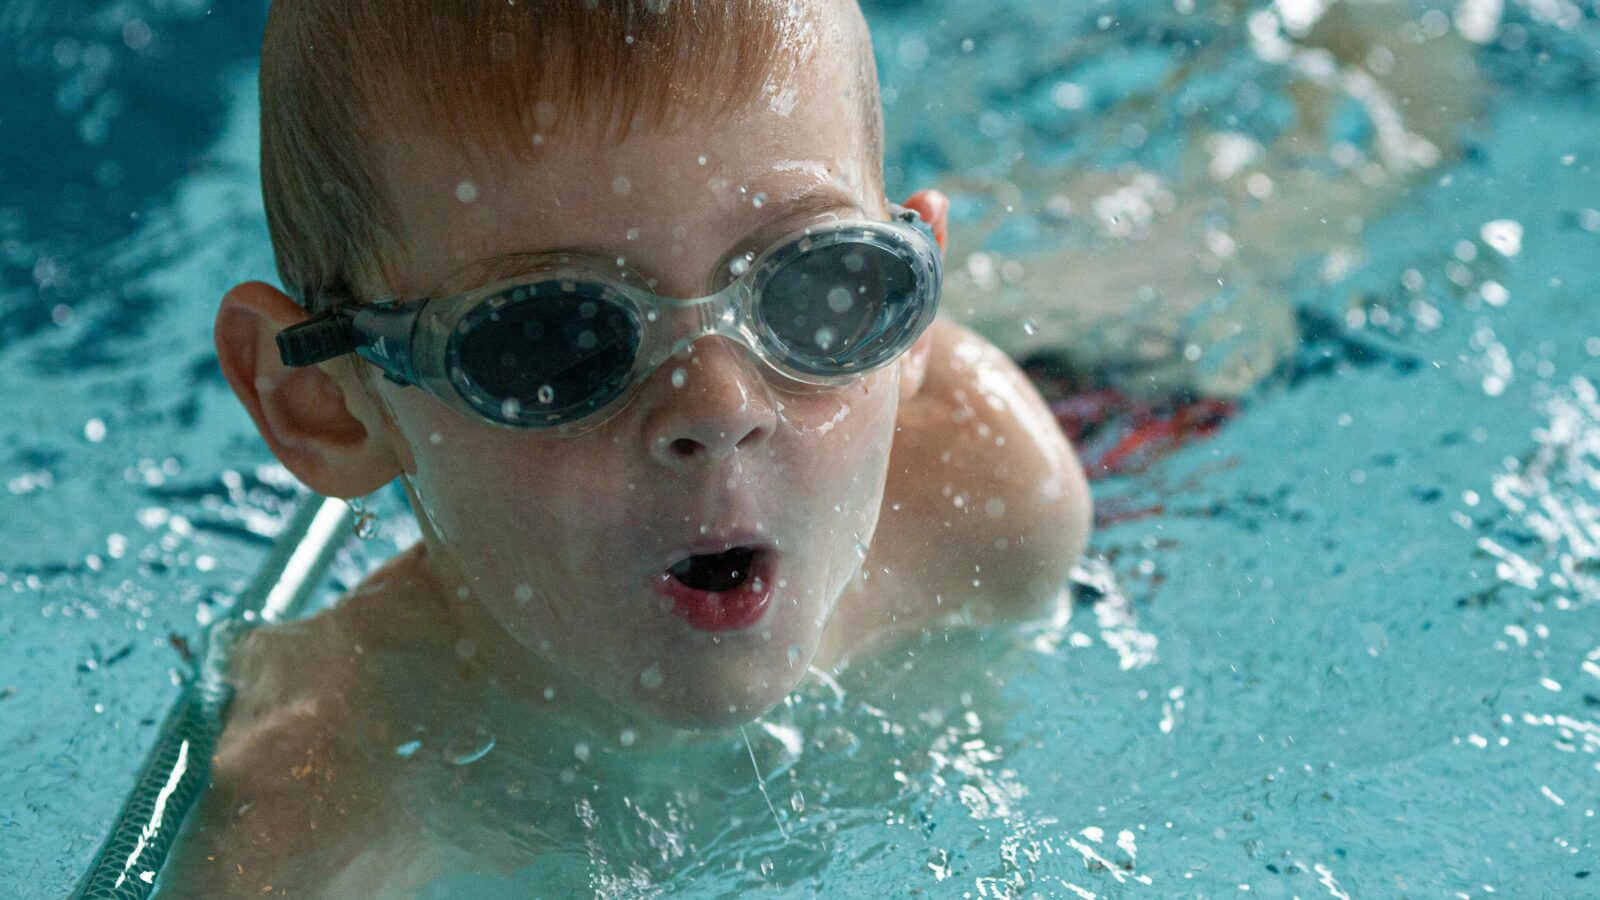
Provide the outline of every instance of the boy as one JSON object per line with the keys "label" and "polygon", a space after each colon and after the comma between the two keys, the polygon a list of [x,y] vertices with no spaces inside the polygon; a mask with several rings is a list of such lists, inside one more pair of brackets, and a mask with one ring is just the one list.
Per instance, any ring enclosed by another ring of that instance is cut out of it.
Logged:
{"label": "boy", "polygon": [[239,648],[231,672],[238,691],[215,760],[214,784],[161,883],[173,896],[402,894],[447,866],[385,762],[421,745],[453,766],[512,759],[568,765],[686,746],[762,715],[814,668],[825,670],[891,632],[1035,615],[1057,596],[1086,539],[1091,511],[1082,468],[1039,397],[1012,363],[982,339],[933,315],[947,201],[924,191],[898,211],[883,197],[878,95],[866,25],[851,0],[456,2],[429,0],[281,0],[273,6],[262,59],[263,177],[270,229],[287,294],[260,283],[240,284],[223,299],[215,330],[222,370],[276,456],[316,492],[361,497],[400,477],[424,536],[327,612],[307,621],[257,630]]}

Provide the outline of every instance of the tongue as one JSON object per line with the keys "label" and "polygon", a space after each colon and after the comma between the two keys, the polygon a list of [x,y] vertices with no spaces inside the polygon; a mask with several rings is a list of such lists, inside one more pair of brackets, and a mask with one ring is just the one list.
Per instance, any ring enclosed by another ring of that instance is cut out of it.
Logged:
{"label": "tongue", "polygon": [[742,584],[748,578],[755,551],[748,548],[736,548],[719,554],[697,555],[688,557],[669,568],[670,574],[683,584],[693,589],[715,593],[731,590]]}

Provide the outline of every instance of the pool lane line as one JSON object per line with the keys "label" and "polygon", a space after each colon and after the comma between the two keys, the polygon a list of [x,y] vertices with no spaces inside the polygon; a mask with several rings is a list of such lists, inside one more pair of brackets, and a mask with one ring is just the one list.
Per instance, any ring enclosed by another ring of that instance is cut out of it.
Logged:
{"label": "pool lane line", "polygon": [[353,531],[355,514],[346,502],[308,493],[275,541],[273,550],[225,617],[206,629],[203,653],[191,667],[179,697],[163,721],[155,743],[108,836],[72,893],[69,900],[144,900],[153,892],[157,876],[190,809],[209,784],[211,761],[233,691],[226,678],[228,660],[239,639],[260,623],[282,621],[296,617],[314,594],[338,550]]}

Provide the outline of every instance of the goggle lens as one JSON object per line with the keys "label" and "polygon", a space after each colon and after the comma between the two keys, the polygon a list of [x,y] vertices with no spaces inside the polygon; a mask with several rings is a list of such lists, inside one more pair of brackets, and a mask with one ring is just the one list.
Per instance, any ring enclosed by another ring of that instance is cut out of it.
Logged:
{"label": "goggle lens", "polygon": [[874,367],[904,349],[904,339],[919,316],[917,276],[907,260],[884,246],[863,241],[842,240],[809,249],[778,267],[762,285],[757,309],[761,328],[775,345],[786,363],[808,373],[830,375],[858,371]]}
{"label": "goggle lens", "polygon": [[508,296],[489,303],[460,323],[451,371],[470,390],[462,392],[487,415],[511,424],[552,425],[575,421],[597,411],[626,390],[642,334],[631,309],[608,297],[603,286],[569,283],[518,289]]}

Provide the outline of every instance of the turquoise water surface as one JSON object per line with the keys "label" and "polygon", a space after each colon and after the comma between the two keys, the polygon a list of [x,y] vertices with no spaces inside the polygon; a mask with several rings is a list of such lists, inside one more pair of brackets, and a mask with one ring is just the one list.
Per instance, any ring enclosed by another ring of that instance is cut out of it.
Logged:
{"label": "turquoise water surface", "polygon": [[[1600,897],[1600,111],[1600,3],[1559,0],[1409,4],[881,0],[868,4],[885,91],[890,195],[939,184],[955,199],[949,311],[1035,364],[1160,405],[1185,392],[1237,399],[1239,412],[1214,436],[1097,475],[1098,528],[1069,605],[1037,626],[913,637],[849,668],[835,685],[813,679],[751,734],[750,755],[697,798],[606,795],[571,809],[571,847],[511,876],[461,873],[437,881],[429,896],[524,896],[535,889],[614,896],[967,896]],[[60,896],[96,850],[171,699],[187,647],[251,574],[297,495],[222,382],[209,339],[216,299],[239,279],[273,276],[257,184],[254,60],[265,4],[13,0],[0,10],[0,125],[0,547],[0,896]],[[329,597],[416,536],[392,495],[373,497],[379,528],[341,557]]]}

